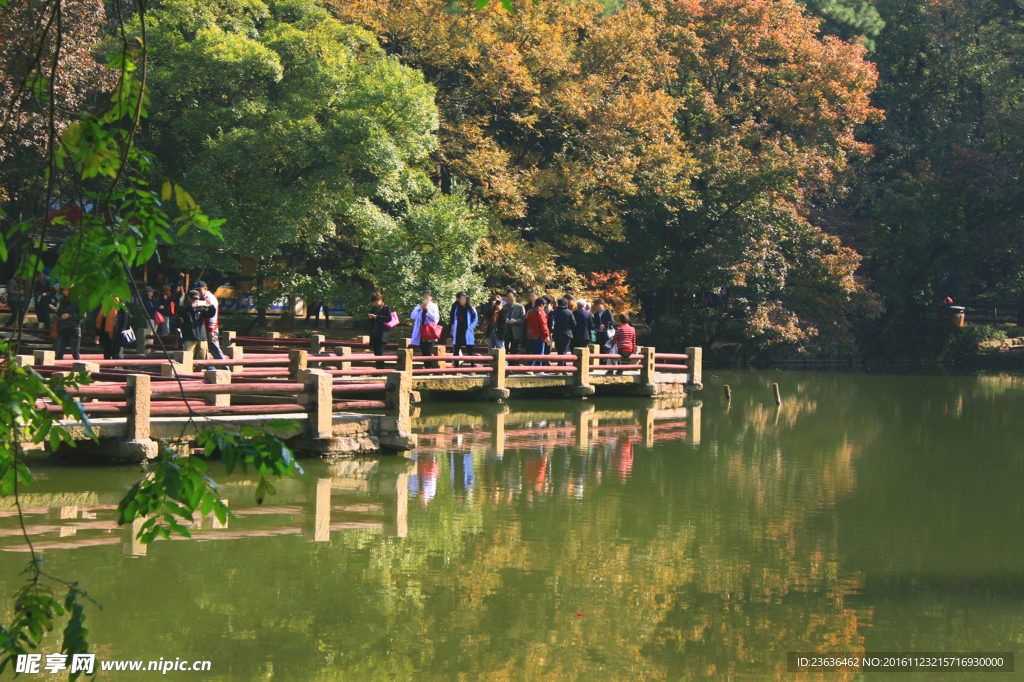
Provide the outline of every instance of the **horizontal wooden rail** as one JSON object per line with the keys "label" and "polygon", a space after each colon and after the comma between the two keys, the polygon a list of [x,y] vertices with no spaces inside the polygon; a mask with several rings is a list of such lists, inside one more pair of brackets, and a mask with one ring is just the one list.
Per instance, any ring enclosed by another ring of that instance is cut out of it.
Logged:
{"label": "horizontal wooden rail", "polygon": [[484,374],[494,371],[489,367],[446,367],[444,368],[421,368],[413,369],[412,372],[415,375],[422,375],[427,374],[442,375],[452,373],[467,373]]}
{"label": "horizontal wooden rail", "polygon": [[574,367],[550,366],[542,366],[510,366],[506,368],[506,372],[525,373],[549,373],[553,372],[572,373],[579,371]]}

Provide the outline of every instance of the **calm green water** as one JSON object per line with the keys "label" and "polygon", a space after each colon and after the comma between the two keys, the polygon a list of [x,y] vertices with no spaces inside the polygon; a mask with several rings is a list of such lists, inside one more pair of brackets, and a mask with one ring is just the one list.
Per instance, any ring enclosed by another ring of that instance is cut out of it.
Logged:
{"label": "calm green water", "polygon": [[[233,680],[583,680],[802,679],[786,672],[786,651],[1019,651],[1024,643],[1024,377],[859,376],[822,373],[713,373],[706,376],[702,407],[629,401],[513,403],[506,413],[492,405],[426,405],[417,420],[422,446],[413,461],[307,463],[307,479],[284,483],[264,508],[253,505],[251,483],[237,479],[222,486],[236,517],[220,529],[208,517],[197,524],[195,541],[158,541],[143,553],[114,522],[113,505],[138,474],[128,469],[45,468],[39,492],[27,497],[28,523],[52,573],[79,580],[104,607],[89,611],[90,636],[100,659],[209,659],[210,673],[108,673],[99,679]],[[26,559],[10,514],[0,518],[0,594],[11,595]],[[928,675],[929,679],[1018,679],[1018,674]],[[776,411],[770,382],[779,381],[785,404]],[[731,407],[721,398],[723,382],[734,389]]]}

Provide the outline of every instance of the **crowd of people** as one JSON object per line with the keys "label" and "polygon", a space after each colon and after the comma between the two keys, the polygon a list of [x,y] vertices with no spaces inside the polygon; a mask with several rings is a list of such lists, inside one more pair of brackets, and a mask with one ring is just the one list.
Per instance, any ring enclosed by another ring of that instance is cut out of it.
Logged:
{"label": "crowd of people", "polygon": [[[409,314],[412,326],[411,343],[425,357],[432,357],[441,338],[450,338],[453,356],[472,355],[478,333],[489,349],[504,348],[512,355],[524,354],[534,357],[529,364],[540,366],[547,362],[536,357],[545,355],[566,356],[572,349],[598,344],[604,354],[618,354],[624,362],[636,350],[636,333],[626,312],[618,315],[617,320],[602,299],[595,299],[592,303],[569,294],[557,299],[530,290],[525,303],[519,303],[517,290],[509,289],[504,297],[496,294],[478,310],[464,291],[458,293],[448,312],[447,320],[443,320],[438,306],[429,290],[423,293],[421,302]],[[371,344],[374,355],[381,355],[388,340],[388,330],[399,322],[396,316],[384,303],[379,291],[371,296]],[[437,367],[437,362],[428,360],[423,363],[428,368]],[[559,364],[564,365],[566,359],[559,359]],[[447,323],[448,335],[443,333]]]}
{"label": "crowd of people", "polygon": [[[510,355],[525,354],[533,357],[528,363],[539,366],[546,364],[539,355],[567,356],[573,349],[597,344],[604,354],[618,354],[624,361],[636,351],[636,332],[625,312],[616,317],[600,297],[592,302],[568,294],[558,299],[530,290],[525,302],[519,302],[517,290],[509,289],[503,297],[497,294],[478,309],[465,291],[458,293],[444,318],[430,291],[423,292],[421,303],[410,312],[412,345],[425,357],[432,357],[443,338],[450,339],[452,355],[473,355],[478,334],[489,350],[503,347]],[[189,288],[184,277],[173,286],[161,275],[126,305],[116,304],[83,312],[67,289],[54,289],[42,272],[32,288],[14,277],[8,284],[7,297],[11,312],[8,327],[21,322],[27,308],[26,298],[33,292],[37,319],[42,326],[51,330],[57,360],[68,353],[80,360],[83,325],[95,325],[95,344],[101,347],[105,358],[123,358],[123,347],[134,340],[133,319],[142,316],[144,324],[157,335],[179,334],[185,351],[200,359],[225,357],[219,343],[219,302],[203,280],[196,280]],[[383,355],[391,329],[400,323],[400,317],[386,304],[380,291],[371,294],[369,315],[371,349],[374,355]],[[437,368],[437,361],[427,360],[424,367]],[[551,360],[565,365],[565,357]],[[385,363],[379,360],[376,367],[384,369]]]}
{"label": "crowd of people", "polygon": [[82,329],[91,324],[95,329],[94,343],[102,350],[105,359],[123,358],[124,347],[134,341],[133,318],[143,317],[138,326],[146,326],[157,335],[180,334],[183,348],[199,359],[225,357],[219,345],[219,302],[203,280],[196,280],[189,289],[183,279],[173,286],[166,283],[163,275],[159,275],[153,286],[146,286],[126,305],[121,305],[120,299],[115,298],[113,304],[83,312],[67,288],[54,288],[44,273],[39,273],[33,287],[28,287],[18,278],[12,278],[7,285],[7,299],[11,313],[6,325],[11,328],[22,322],[31,296],[34,300],[34,308],[39,324],[50,331],[57,360],[69,354],[76,360],[81,359]]}

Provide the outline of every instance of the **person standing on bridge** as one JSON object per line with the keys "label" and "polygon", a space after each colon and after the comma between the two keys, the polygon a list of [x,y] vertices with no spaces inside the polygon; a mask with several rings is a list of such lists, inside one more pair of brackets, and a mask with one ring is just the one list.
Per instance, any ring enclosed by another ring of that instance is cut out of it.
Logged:
{"label": "person standing on bridge", "polygon": [[195,282],[195,288],[199,293],[201,298],[213,311],[212,316],[205,318],[206,322],[207,341],[209,348],[209,353],[216,359],[226,359],[219,345],[219,303],[214,294],[210,292],[205,282],[201,280]]}
{"label": "person standing on bridge", "polygon": [[488,350],[492,350],[505,347],[505,337],[507,328],[501,315],[504,303],[502,298],[499,294],[495,294],[487,307],[485,312],[481,312],[482,323],[481,330],[487,341]]}
{"label": "person standing on bridge", "polygon": [[207,301],[203,300],[199,291],[191,290],[187,293],[185,305],[180,306],[177,320],[185,352],[190,353],[197,359],[207,359],[207,322],[216,315],[216,308],[210,305]]}
{"label": "person standing on bridge", "polygon": [[[431,290],[426,290],[422,296],[422,303],[412,310],[410,318],[413,322],[413,328],[411,340],[412,345],[419,347],[421,356],[433,356],[440,334],[434,330],[439,326],[440,316],[438,306],[433,300]],[[424,368],[437,368],[437,361],[424,361]]]}
{"label": "person standing on bridge", "polygon": [[[478,315],[466,292],[459,292],[450,312],[451,326],[453,345],[453,355],[473,355],[472,350],[475,344],[474,334],[478,323]],[[453,366],[458,367],[460,361],[454,361]]]}
{"label": "person standing on bridge", "polygon": [[592,342],[592,333],[594,329],[594,321],[590,310],[586,301],[582,299],[577,302],[577,309],[573,312],[574,322],[574,332],[572,344],[572,348],[581,348],[588,347]]}
{"label": "person standing on bridge", "polygon": [[[384,302],[380,291],[375,291],[370,296],[371,308],[368,315],[371,322],[370,342],[372,353],[377,356],[382,356],[389,338],[389,326],[392,316],[390,309]],[[384,369],[386,363],[382,360],[377,360],[376,369]]]}
{"label": "person standing on bridge", "polygon": [[9,281],[7,285],[7,301],[11,314],[7,321],[6,326],[11,327],[16,327],[21,324],[24,316],[24,310],[27,306],[23,305],[24,289],[23,281],[14,275]]}
{"label": "person standing on bridge", "polygon": [[61,289],[62,297],[57,311],[58,323],[59,327],[55,345],[55,356],[57,360],[63,359],[65,352],[69,349],[74,360],[81,360],[80,348],[81,342],[81,319],[78,302],[70,300],[70,289]]}
{"label": "person standing on bridge", "polygon": [[509,289],[506,296],[506,305],[501,314],[507,328],[506,337],[510,354],[517,354],[525,335],[525,320],[526,312],[524,306],[516,301],[516,293],[515,289]]}
{"label": "person standing on bridge", "polygon": [[[550,339],[547,315],[544,310],[542,300],[535,298],[526,314],[526,341],[527,353],[531,355],[543,355]],[[544,361],[534,360],[527,364],[537,366],[542,366]]]}
{"label": "person standing on bridge", "polygon": [[[553,322],[552,340],[554,344],[556,354],[561,355],[567,354],[574,338],[575,324],[574,314],[568,307],[568,301],[565,297],[558,299],[558,306],[552,314]],[[564,360],[558,364],[565,366]]]}
{"label": "person standing on bridge", "polygon": [[95,324],[97,332],[97,343],[101,345],[104,359],[123,359],[123,346],[124,340],[121,333],[130,327],[128,312],[119,305],[120,298],[114,297],[114,304],[105,312],[101,310],[96,317]]}
{"label": "person standing on bridge", "polygon": [[[619,315],[619,325],[616,330],[613,338],[615,347],[621,358],[620,362],[628,365],[630,357],[636,350],[636,333],[634,328],[630,324],[630,318],[628,314],[624,313]],[[624,372],[621,369],[614,373],[621,375]]]}

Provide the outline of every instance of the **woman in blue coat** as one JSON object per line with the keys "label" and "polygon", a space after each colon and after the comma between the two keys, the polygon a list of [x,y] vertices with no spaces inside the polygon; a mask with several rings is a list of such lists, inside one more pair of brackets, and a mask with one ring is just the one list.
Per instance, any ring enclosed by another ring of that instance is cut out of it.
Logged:
{"label": "woman in blue coat", "polygon": [[[464,292],[459,292],[450,312],[452,338],[454,355],[465,355],[472,354],[472,350],[475,344],[474,333],[478,323],[478,315],[471,303],[468,295]],[[459,366],[457,360],[452,366]]]}

